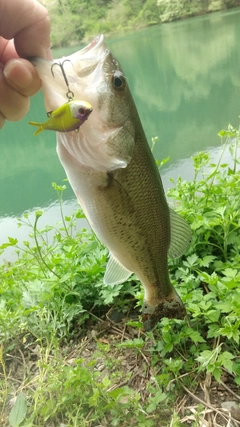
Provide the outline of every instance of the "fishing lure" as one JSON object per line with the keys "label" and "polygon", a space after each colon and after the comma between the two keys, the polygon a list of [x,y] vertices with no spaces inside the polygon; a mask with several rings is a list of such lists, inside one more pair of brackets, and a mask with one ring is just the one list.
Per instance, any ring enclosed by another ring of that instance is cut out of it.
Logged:
{"label": "fishing lure", "polygon": [[88,118],[92,111],[92,107],[88,102],[82,101],[74,101],[74,93],[70,89],[69,84],[64,68],[64,63],[69,60],[67,59],[61,62],[54,62],[51,68],[52,76],[54,77],[53,70],[54,66],[59,66],[61,70],[64,80],[68,90],[66,94],[68,101],[64,104],[55,110],[47,113],[49,118],[46,122],[42,123],[34,122],[32,121],[28,123],[34,126],[38,126],[38,128],[34,135],[38,134],[44,130],[52,130],[62,132],[67,132],[75,130],[79,128]]}
{"label": "fishing lure", "polygon": [[32,121],[28,123],[34,126],[38,126],[38,128],[34,134],[35,136],[44,130],[52,130],[62,132],[67,132],[75,130],[79,128],[88,118],[92,111],[92,106],[88,102],[82,101],[76,101],[72,100],[67,102],[54,111],[48,113],[49,119],[43,123],[39,123]]}

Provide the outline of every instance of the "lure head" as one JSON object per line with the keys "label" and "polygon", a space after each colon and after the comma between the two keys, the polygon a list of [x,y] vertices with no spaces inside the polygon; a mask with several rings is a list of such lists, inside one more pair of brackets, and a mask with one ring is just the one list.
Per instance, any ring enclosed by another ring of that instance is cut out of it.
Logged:
{"label": "lure head", "polygon": [[73,118],[79,119],[81,122],[82,123],[86,121],[93,110],[91,105],[87,102],[83,101],[74,101],[74,100],[69,102],[69,107]]}

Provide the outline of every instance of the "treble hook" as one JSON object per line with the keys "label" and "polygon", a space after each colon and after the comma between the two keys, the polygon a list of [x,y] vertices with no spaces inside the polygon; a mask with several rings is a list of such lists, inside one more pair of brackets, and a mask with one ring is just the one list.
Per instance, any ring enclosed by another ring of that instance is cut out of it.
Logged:
{"label": "treble hook", "polygon": [[59,62],[54,62],[51,67],[51,72],[54,78],[54,74],[53,70],[54,66],[58,65],[60,68],[62,72],[63,77],[68,90],[66,94],[66,96],[70,102],[74,98],[74,94],[70,89],[68,80],[63,66],[65,62],[72,62],[68,59],[63,60],[65,61]]}

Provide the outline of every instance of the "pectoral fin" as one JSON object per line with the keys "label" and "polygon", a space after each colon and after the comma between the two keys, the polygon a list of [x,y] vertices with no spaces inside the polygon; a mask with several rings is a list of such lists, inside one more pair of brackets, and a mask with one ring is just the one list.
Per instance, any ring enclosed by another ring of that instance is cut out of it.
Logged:
{"label": "pectoral fin", "polygon": [[100,192],[102,193],[102,197],[104,197],[106,204],[111,211],[115,218],[125,218],[125,221],[130,220],[131,222],[134,217],[135,213],[135,208],[134,203],[126,188],[118,181],[119,177],[118,172],[114,172],[110,173],[107,173],[107,177],[106,184],[98,187]]}
{"label": "pectoral fin", "polygon": [[178,214],[174,210],[170,209],[171,234],[171,240],[170,247],[167,255],[171,258],[176,258],[180,256],[187,250],[189,246],[191,241],[191,237],[192,233],[190,227],[186,221]]}
{"label": "pectoral fin", "polygon": [[107,285],[111,286],[122,283],[128,279],[132,273],[132,272],[128,270],[124,267],[122,265],[112,254],[110,254],[110,258],[107,264],[106,271],[104,277],[104,283]]}

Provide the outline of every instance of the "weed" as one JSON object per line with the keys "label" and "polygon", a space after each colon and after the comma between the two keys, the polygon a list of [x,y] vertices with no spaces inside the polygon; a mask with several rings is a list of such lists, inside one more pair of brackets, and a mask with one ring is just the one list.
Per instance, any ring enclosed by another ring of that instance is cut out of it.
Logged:
{"label": "weed", "polygon": [[[228,131],[220,131],[223,142],[222,153],[216,165],[212,163],[209,153],[199,153],[193,157],[194,177],[190,183],[179,178],[169,193],[177,210],[191,225],[193,232],[191,247],[181,259],[169,261],[169,269],[172,282],[187,307],[188,317],[184,320],[162,319],[153,332],[142,333],[141,322],[135,319],[125,322],[130,307],[141,305],[143,290],[135,277],[123,284],[110,288],[102,283],[108,253],[93,233],[85,230],[76,233],[76,221],[84,215],[79,208],[71,217],[64,216],[62,201],[65,187],[53,184],[58,196],[62,219],[60,224],[39,230],[39,219],[45,212],[37,211],[32,224],[27,213],[18,224],[26,223],[30,229],[29,239],[21,249],[16,238],[11,237],[0,248],[0,252],[9,246],[15,247],[18,254],[17,262],[0,265],[0,400],[1,404],[0,417],[2,426],[20,427],[57,427],[133,426],[140,427],[171,426],[202,425],[211,412],[227,423],[227,415],[208,400],[212,382],[217,391],[219,384],[236,398],[235,387],[240,385],[239,331],[240,321],[240,201],[239,197],[240,179],[238,154],[239,131],[229,127]],[[116,324],[108,312],[110,307],[115,316],[120,312],[124,320]],[[223,163],[223,152],[230,149],[232,164]],[[167,161],[158,162],[159,167]]]}

